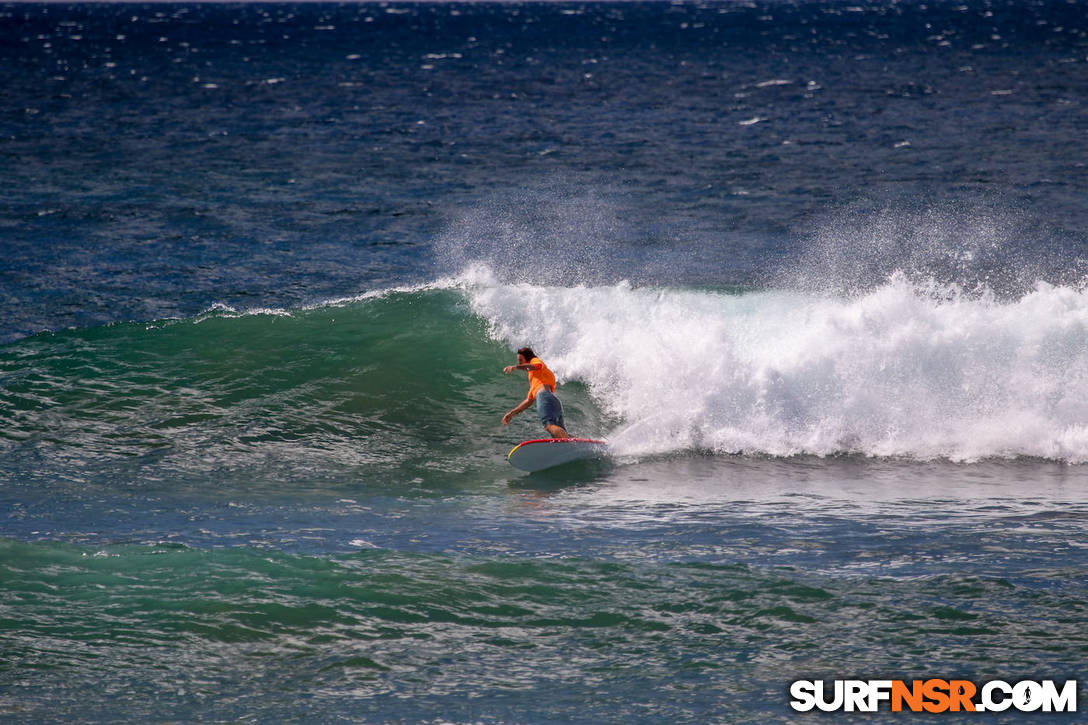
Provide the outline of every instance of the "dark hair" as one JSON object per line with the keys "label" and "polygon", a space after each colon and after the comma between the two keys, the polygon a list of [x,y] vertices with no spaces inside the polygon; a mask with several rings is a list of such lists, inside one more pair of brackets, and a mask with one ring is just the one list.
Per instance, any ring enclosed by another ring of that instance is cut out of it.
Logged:
{"label": "dark hair", "polygon": [[525,357],[526,361],[530,361],[537,356],[530,347],[524,347],[517,350],[517,354],[521,355]]}

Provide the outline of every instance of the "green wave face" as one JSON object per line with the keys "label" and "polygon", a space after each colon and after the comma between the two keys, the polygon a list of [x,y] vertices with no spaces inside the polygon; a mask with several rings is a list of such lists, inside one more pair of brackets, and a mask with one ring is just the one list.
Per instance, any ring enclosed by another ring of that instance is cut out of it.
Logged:
{"label": "green wave face", "polygon": [[35,336],[0,348],[0,445],[10,465],[79,463],[80,469],[140,477],[151,463],[159,474],[168,471],[184,479],[214,469],[225,473],[246,468],[266,480],[345,476],[379,483],[388,471],[390,484],[427,474],[428,481],[441,481],[467,469],[498,466],[511,441],[537,434],[526,415],[511,429],[502,429],[498,419],[525,393],[522,376],[504,377],[501,367],[512,362],[512,352],[489,338],[484,322],[469,312],[461,294],[450,289],[401,292],[287,313],[216,310],[193,319],[123,324]]}

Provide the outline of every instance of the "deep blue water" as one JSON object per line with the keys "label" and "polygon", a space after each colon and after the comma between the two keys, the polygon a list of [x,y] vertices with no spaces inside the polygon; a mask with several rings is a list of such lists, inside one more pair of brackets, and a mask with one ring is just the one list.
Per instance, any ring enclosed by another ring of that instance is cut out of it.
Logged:
{"label": "deep blue water", "polygon": [[898,216],[944,217],[937,243],[1026,245],[1046,276],[1079,266],[1085,238],[1085,14],[1079,2],[775,4],[456,5],[9,5],[0,24],[3,163],[3,340],[60,327],[195,314],[215,302],[248,306],[289,306],[442,274],[474,252],[497,264],[526,259],[510,226],[530,244],[563,251],[589,246],[594,257],[576,268],[581,277],[705,283],[758,283],[796,255],[796,247],[827,228],[865,236],[867,215],[890,209]]}
{"label": "deep blue water", "polygon": [[[803,722],[788,706],[788,683],[807,677],[1064,679],[1080,677],[1086,653],[1088,501],[1088,6],[1083,2],[878,2],[279,4],[7,4],[0,7],[0,647],[0,719],[10,721]],[[503,460],[513,443],[539,434],[529,412],[504,429],[498,419],[524,395],[524,380],[500,374],[522,344],[532,344],[556,372],[572,431],[610,439],[613,458],[527,477]],[[1016,723],[1037,717],[1009,713],[975,720]]]}

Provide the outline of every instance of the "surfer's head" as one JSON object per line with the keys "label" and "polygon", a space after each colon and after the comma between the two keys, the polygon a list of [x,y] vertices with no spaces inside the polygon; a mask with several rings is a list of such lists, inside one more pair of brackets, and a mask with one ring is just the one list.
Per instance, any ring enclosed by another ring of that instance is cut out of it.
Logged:
{"label": "surfer's head", "polygon": [[518,357],[524,359],[519,359],[519,364],[523,364],[527,363],[537,356],[531,347],[524,347],[517,350]]}

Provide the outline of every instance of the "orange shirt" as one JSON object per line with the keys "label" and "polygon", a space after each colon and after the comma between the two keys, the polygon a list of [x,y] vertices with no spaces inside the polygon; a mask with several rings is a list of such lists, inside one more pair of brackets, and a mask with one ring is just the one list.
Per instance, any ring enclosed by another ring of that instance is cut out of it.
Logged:
{"label": "orange shirt", "polygon": [[556,385],[556,380],[554,374],[547,367],[540,358],[534,357],[528,363],[541,366],[539,370],[528,370],[528,378],[530,387],[528,396],[529,400],[535,400],[538,390],[542,387],[546,386],[554,393]]}

